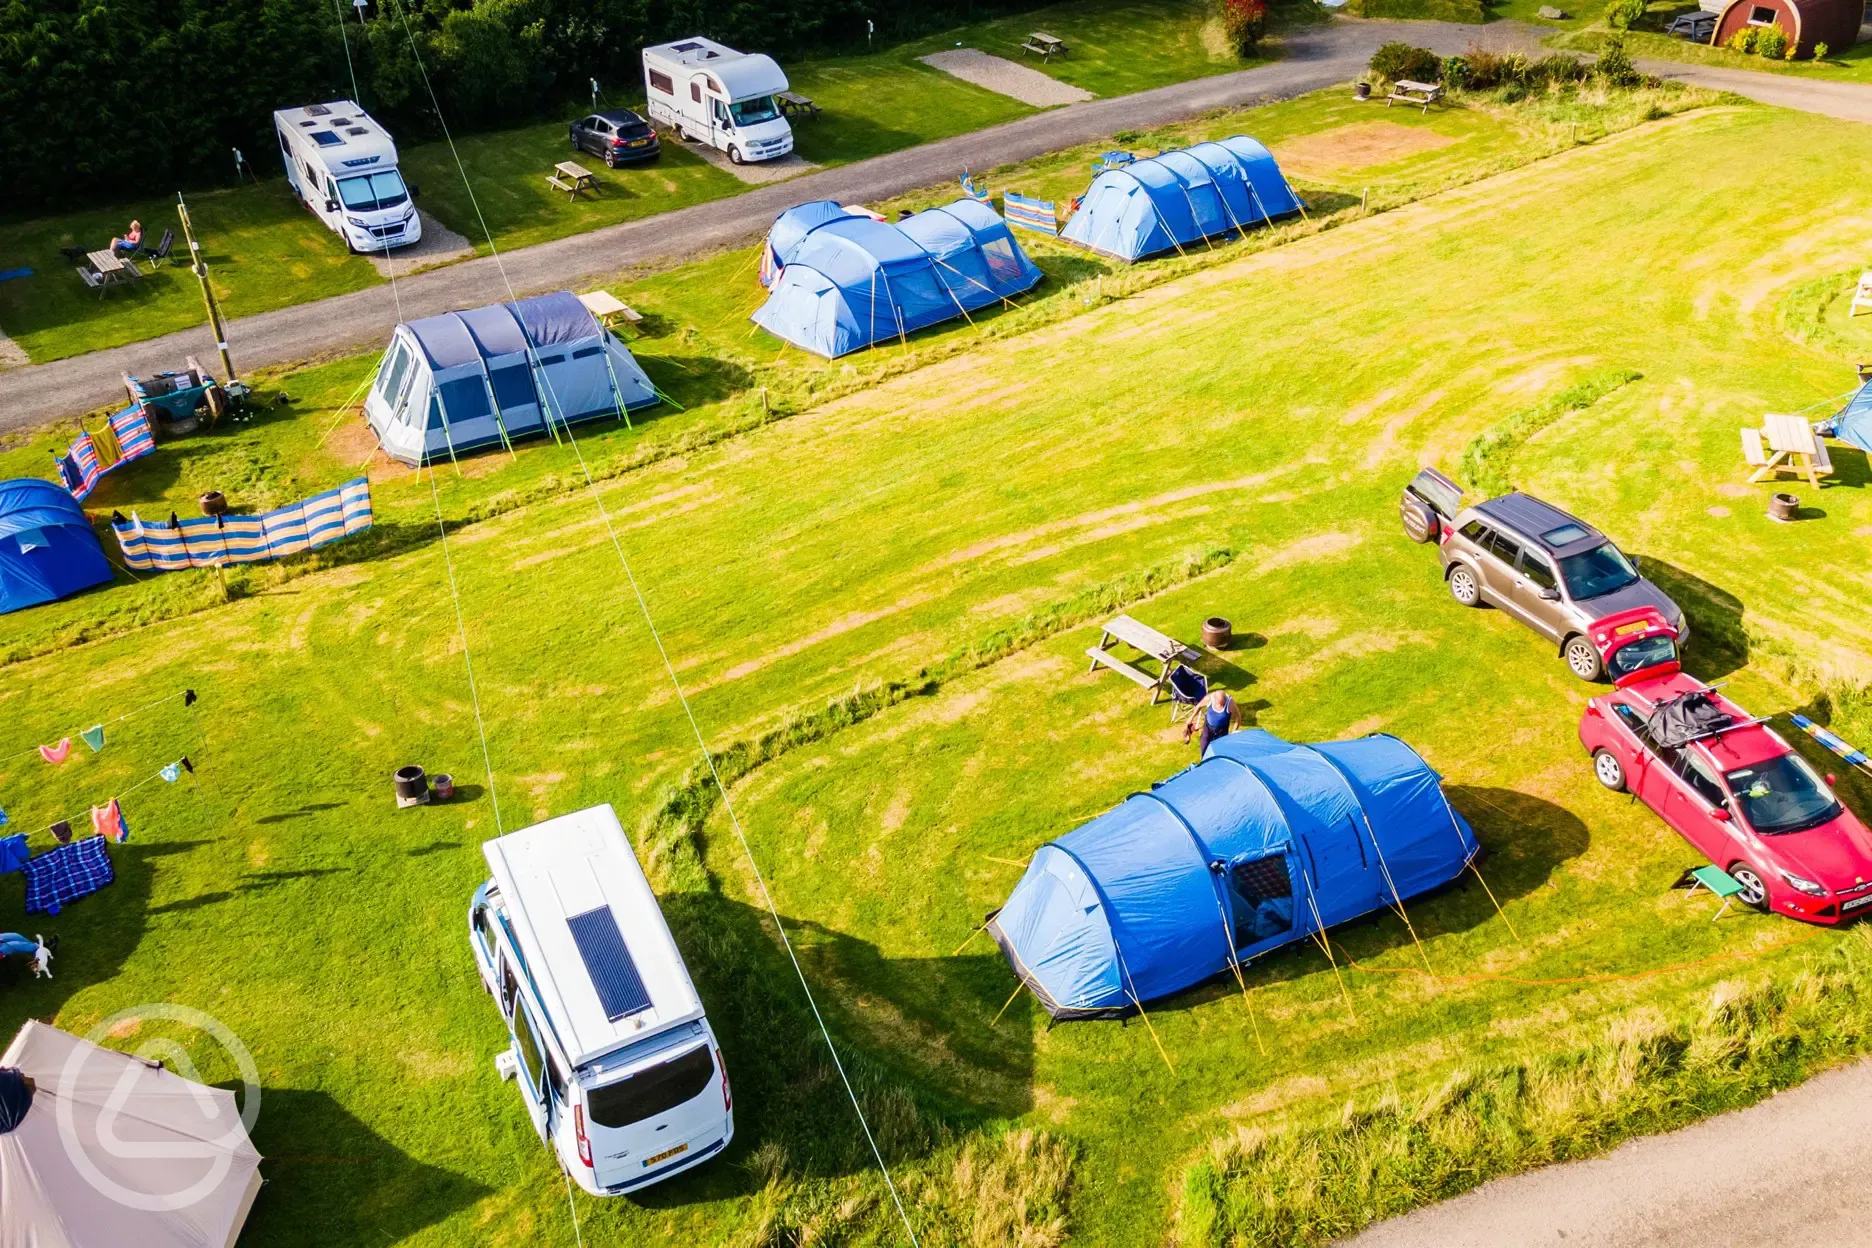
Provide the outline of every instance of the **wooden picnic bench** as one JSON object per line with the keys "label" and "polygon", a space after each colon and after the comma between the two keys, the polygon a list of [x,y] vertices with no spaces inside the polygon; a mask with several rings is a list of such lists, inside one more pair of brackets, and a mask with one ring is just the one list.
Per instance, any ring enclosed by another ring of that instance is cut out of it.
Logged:
{"label": "wooden picnic bench", "polygon": [[[1120,615],[1103,624],[1100,642],[1086,651],[1091,663],[1088,672],[1102,666],[1117,672],[1152,692],[1151,705],[1155,704],[1165,688],[1174,664],[1179,661],[1193,662],[1200,657],[1196,651],[1176,640],[1126,615]],[[1121,659],[1108,649],[1114,641],[1123,642],[1159,663],[1159,674],[1153,675]]]}
{"label": "wooden picnic bench", "polygon": [[1442,98],[1443,88],[1441,84],[1431,84],[1408,80],[1399,80],[1394,82],[1386,100],[1387,108],[1394,102],[1402,102],[1419,106],[1423,112],[1427,113],[1428,107]]}
{"label": "wooden picnic bench", "polygon": [[784,116],[790,119],[805,118],[818,118],[820,111],[815,102],[808,96],[789,90],[777,93],[775,97]]}
{"label": "wooden picnic bench", "polygon": [[575,199],[583,190],[596,190],[596,176],[590,171],[573,161],[563,161],[556,164],[552,173],[547,175],[546,180],[554,188],[568,193],[569,199]]}
{"label": "wooden picnic bench", "polygon": [[1023,51],[1040,55],[1043,62],[1050,61],[1051,56],[1056,54],[1064,56],[1069,52],[1068,45],[1058,37],[1044,32],[1032,32],[1020,46]]}
{"label": "wooden picnic bench", "polygon": [[605,329],[613,329],[620,321],[631,326],[641,325],[642,315],[607,291],[601,290],[578,295],[578,299],[594,316]]}
{"label": "wooden picnic bench", "polygon": [[1820,489],[1820,477],[1833,475],[1834,471],[1824,438],[1800,415],[1771,415],[1764,416],[1764,426],[1759,429],[1745,427],[1740,431],[1745,458],[1756,471],[1748,478],[1751,484],[1778,478],[1783,473],[1804,476],[1815,490]]}
{"label": "wooden picnic bench", "polygon": [[119,255],[111,247],[87,253],[86,260],[89,267],[80,266],[77,271],[87,286],[98,291],[100,298],[113,286],[125,284],[140,279],[142,274],[129,259]]}

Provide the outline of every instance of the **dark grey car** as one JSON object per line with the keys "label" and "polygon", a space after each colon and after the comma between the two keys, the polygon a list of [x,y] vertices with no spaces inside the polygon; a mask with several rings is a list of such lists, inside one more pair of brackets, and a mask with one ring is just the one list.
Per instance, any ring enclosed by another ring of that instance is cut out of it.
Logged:
{"label": "dark grey car", "polygon": [[1407,534],[1419,542],[1437,541],[1445,579],[1452,597],[1464,606],[1495,606],[1552,641],[1571,669],[1583,679],[1598,680],[1603,674],[1602,657],[1587,634],[1592,622],[1638,607],[1654,607],[1678,633],[1681,647],[1690,633],[1682,610],[1654,584],[1640,575],[1636,564],[1596,528],[1545,502],[1518,492],[1461,508],[1459,488],[1446,478],[1427,470],[1406,491],[1401,509]]}

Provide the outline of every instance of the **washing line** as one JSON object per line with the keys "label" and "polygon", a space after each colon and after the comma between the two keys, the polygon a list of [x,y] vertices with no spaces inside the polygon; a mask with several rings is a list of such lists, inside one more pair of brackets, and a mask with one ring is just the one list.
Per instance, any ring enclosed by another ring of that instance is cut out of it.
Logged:
{"label": "washing line", "polygon": [[[186,689],[143,705],[111,719],[99,721],[91,726],[104,727],[123,722],[146,711],[180,698],[186,699],[186,705],[191,705],[198,699],[193,689]],[[0,763],[8,762],[15,758],[34,753],[40,748],[37,744],[1,757]],[[55,738],[67,738],[82,733],[85,729],[80,726],[54,733]]]}

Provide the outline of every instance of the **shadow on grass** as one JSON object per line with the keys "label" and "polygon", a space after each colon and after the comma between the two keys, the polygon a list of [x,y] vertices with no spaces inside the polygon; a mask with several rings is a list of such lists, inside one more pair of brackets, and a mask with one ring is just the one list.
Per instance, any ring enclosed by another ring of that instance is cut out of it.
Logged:
{"label": "shadow on grass", "polygon": [[[1008,995],[1007,965],[984,937],[958,957],[891,958],[868,942],[801,919],[782,919],[884,1158],[891,1164],[925,1156],[966,1125],[1022,1115],[1031,1108],[1032,1030],[1013,1023],[989,1026]],[[796,1177],[845,1175],[869,1170],[875,1163],[792,966],[776,939],[767,912],[708,891],[668,895],[662,909],[698,987],[734,1080],[736,1135],[725,1165],[706,1166],[629,1198],[648,1208],[671,1208],[758,1192],[769,1169]]]}
{"label": "shadow on grass", "polygon": [[1733,595],[1695,575],[1655,557],[1640,556],[1640,570],[1685,611],[1692,635],[1684,654],[1685,662],[1701,680],[1711,681],[1722,678],[1747,665],[1751,649],[1743,625],[1744,604]]}
{"label": "shadow on grass", "polygon": [[150,908],[148,914],[182,913],[201,909],[230,900],[244,894],[265,891],[291,881],[340,874],[349,874],[352,868],[304,868],[288,870],[258,872],[247,876],[231,890],[220,890],[201,894]]}
{"label": "shadow on grass", "polygon": [[1835,443],[1828,448],[1831,461],[1834,467],[1833,485],[1854,488],[1865,488],[1872,483],[1872,465],[1866,452],[1854,447],[1845,446]]}
{"label": "shadow on grass", "polygon": [[[655,384],[685,406],[694,406],[726,400],[749,389],[755,382],[750,370],[731,361],[708,356],[683,356],[647,354],[636,357]],[[652,414],[665,414],[669,408],[662,407],[631,415],[634,422],[642,421]]]}
{"label": "shadow on grass", "polygon": [[413,1159],[366,1125],[325,1092],[265,1087],[252,1138],[263,1156],[262,1171],[268,1181],[256,1202],[241,1242],[274,1245],[396,1244],[486,1197],[493,1189],[477,1181]]}

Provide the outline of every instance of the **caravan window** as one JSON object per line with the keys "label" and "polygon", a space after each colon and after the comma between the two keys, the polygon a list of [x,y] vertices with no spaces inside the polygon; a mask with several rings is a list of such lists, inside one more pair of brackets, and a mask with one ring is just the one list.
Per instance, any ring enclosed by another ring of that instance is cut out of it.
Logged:
{"label": "caravan window", "polygon": [[1265,857],[1235,863],[1230,868],[1228,875],[1234,910],[1234,938],[1238,949],[1290,930],[1293,924],[1294,909],[1291,882],[1285,855],[1277,853]]}
{"label": "caravan window", "polygon": [[666,95],[674,95],[673,82],[668,74],[656,70],[650,70],[648,74],[649,85],[653,90]]}
{"label": "caravan window", "polygon": [[393,169],[357,177],[347,178],[338,183],[339,196],[347,209],[354,211],[374,211],[393,207],[407,201],[407,190],[398,172]]}
{"label": "caravan window", "polygon": [[703,97],[699,80],[692,80],[690,84],[690,91],[693,102],[701,102]]}

